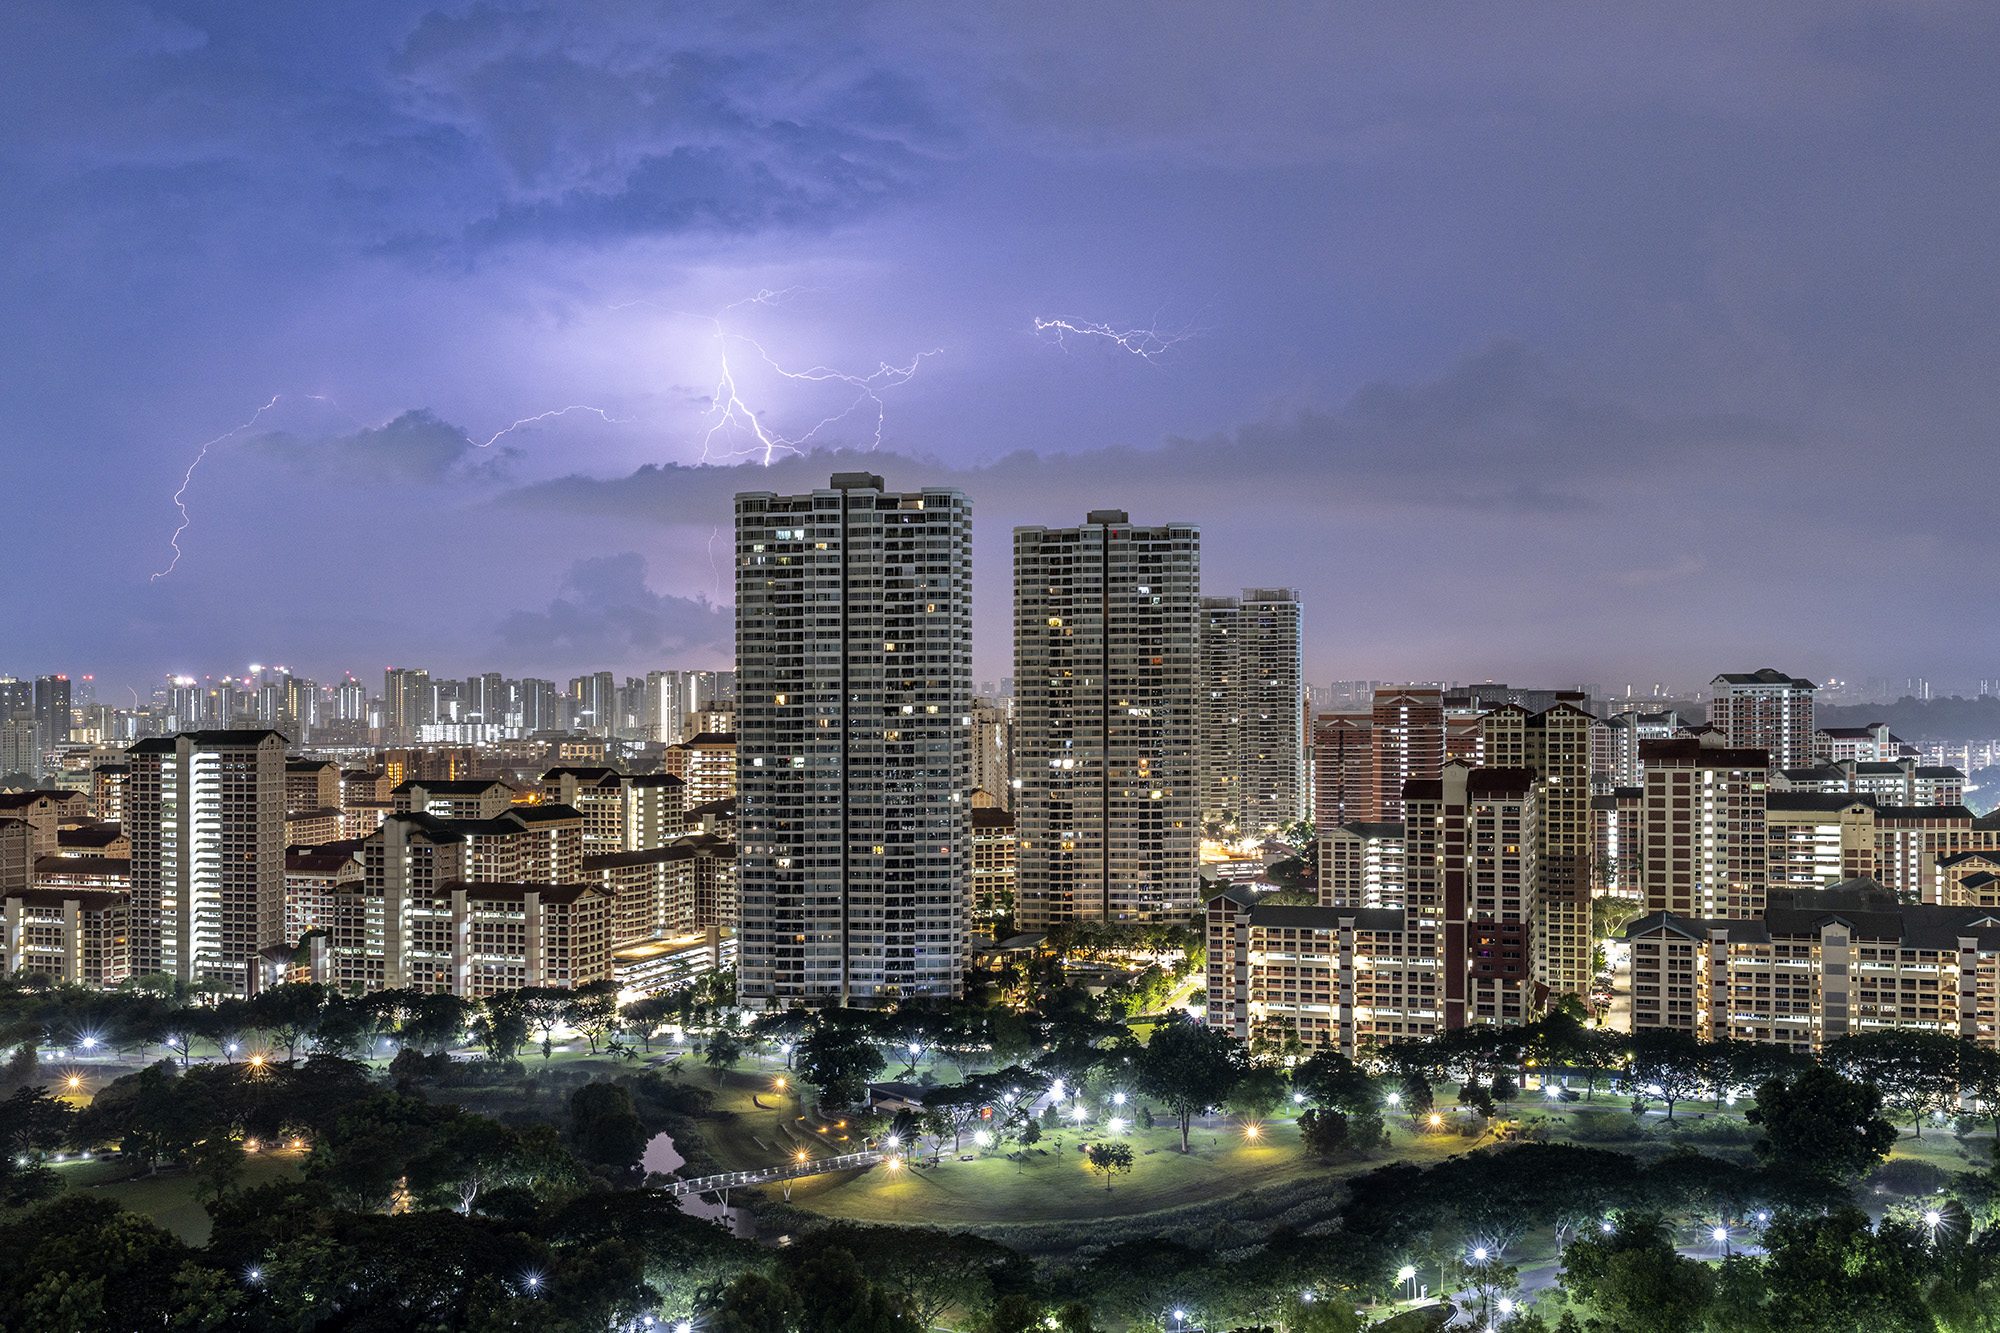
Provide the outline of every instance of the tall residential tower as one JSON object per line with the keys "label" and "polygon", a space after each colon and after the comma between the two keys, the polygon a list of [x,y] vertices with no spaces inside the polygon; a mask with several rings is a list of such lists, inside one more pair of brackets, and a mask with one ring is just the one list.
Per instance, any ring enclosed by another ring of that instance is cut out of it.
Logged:
{"label": "tall residential tower", "polygon": [[871,1006],[910,996],[957,997],[962,991],[970,868],[971,627],[971,504],[958,490],[887,491],[878,475],[840,472],[826,489],[792,497],[753,491],[736,497],[739,886],[739,995],[747,1008],[785,1007],[795,1002]]}
{"label": "tall residential tower", "polygon": [[1199,825],[1197,664],[1200,614],[1198,528],[1186,523],[1134,527],[1125,511],[1100,509],[1074,528],[1019,527],[1015,531],[1015,729],[1018,833],[1017,894],[1021,925],[1031,930],[1078,920],[1138,921],[1196,906]]}

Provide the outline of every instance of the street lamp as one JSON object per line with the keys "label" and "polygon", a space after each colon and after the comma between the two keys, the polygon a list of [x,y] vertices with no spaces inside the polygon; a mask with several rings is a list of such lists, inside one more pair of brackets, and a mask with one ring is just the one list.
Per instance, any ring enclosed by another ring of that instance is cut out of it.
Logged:
{"label": "street lamp", "polygon": [[1125,1094],[1121,1092],[1113,1093],[1112,1100],[1113,1104],[1117,1106],[1122,1106],[1126,1103],[1126,1098]]}
{"label": "street lamp", "polygon": [[1247,1139],[1254,1140],[1259,1137],[1259,1127],[1255,1125],[1246,1126],[1245,1133]]}
{"label": "street lamp", "polygon": [[1415,1280],[1417,1272],[1416,1267],[1409,1265],[1404,1265],[1398,1270],[1397,1277],[1399,1283],[1408,1284],[1410,1291],[1409,1299],[1415,1300]]}
{"label": "street lamp", "polygon": [[1722,1246],[1725,1258],[1729,1257],[1730,1251],[1729,1247],[1730,1231],[1726,1225],[1719,1225],[1711,1230],[1711,1237]]}
{"label": "street lamp", "polygon": [[1385,1096],[1386,1104],[1393,1108],[1399,1106],[1401,1102],[1401,1097],[1400,1093],[1392,1091]]}

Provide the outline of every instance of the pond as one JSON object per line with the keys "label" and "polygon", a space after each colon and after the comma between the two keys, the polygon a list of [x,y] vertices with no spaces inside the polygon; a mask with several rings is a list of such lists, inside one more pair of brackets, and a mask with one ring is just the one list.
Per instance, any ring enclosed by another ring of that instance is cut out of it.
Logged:
{"label": "pond", "polygon": [[[684,1195],[680,1200],[683,1211],[690,1215],[724,1223],[737,1237],[754,1239],[756,1235],[755,1225],[747,1209],[708,1202],[696,1195]],[[669,1174],[684,1165],[686,1157],[677,1150],[671,1135],[661,1132],[649,1141],[641,1159],[642,1169],[649,1174],[654,1173]]]}

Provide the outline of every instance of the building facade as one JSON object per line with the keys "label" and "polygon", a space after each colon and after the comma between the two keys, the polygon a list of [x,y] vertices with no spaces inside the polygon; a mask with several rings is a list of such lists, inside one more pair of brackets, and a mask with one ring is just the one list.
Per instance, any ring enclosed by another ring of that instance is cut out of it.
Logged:
{"label": "building facade", "polygon": [[1765,802],[1769,784],[1768,753],[1762,749],[1730,747],[1720,733],[1709,729],[1698,737],[1640,742],[1645,781],[1644,812],[1646,843],[1643,876],[1646,910],[1718,917],[1756,916],[1764,904],[1768,856],[1765,840]]}
{"label": "building facade", "polygon": [[1197,909],[1200,819],[1198,751],[1199,532],[1191,523],[1135,527],[1123,510],[1099,510],[1073,528],[1022,527],[1015,530],[1015,715],[1018,849],[1017,898],[1022,928],[1039,929],[1068,921],[1144,921]]}
{"label": "building facade", "polygon": [[[737,625],[737,815],[739,831],[739,997],[748,1008],[783,1007],[796,1003],[878,1006],[906,996],[950,997],[962,994],[967,934],[971,720],[971,504],[956,490],[889,491],[879,476],[842,472],[823,490],[791,497],[752,491],[736,497]],[[704,799],[690,781],[690,805]]]}
{"label": "building facade", "polygon": [[1302,660],[1302,606],[1297,589],[1249,589],[1237,597],[1201,598],[1198,694],[1201,798],[1203,821],[1231,823],[1247,837],[1276,832],[1304,816],[1307,791],[1305,705]]}
{"label": "building facade", "polygon": [[129,924],[133,974],[163,973],[189,984],[203,982],[237,994],[248,994],[257,984],[257,960],[264,949],[285,943],[285,738],[268,730],[199,731],[139,741],[129,751],[125,831],[130,840],[133,895]]}
{"label": "building facade", "polygon": [[1773,892],[1765,912],[1751,919],[1697,919],[1656,912],[1629,923],[1624,936],[1632,945],[1634,1028],[1675,1027],[1706,1039],[1756,1040],[1810,1053],[1846,1034],[1899,1028],[1942,1033],[1995,1048],[1996,962],[2000,962],[2000,921],[1988,907],[1904,903],[1877,882],[1863,878],[1825,889]]}
{"label": "building facade", "polygon": [[1722,732],[1726,746],[1739,749],[1757,749],[1767,751],[1769,768],[1778,769],[1807,766],[1812,762],[1815,740],[1814,705],[1815,683],[1767,668],[1751,673],[1723,673],[1712,680],[1708,723]]}

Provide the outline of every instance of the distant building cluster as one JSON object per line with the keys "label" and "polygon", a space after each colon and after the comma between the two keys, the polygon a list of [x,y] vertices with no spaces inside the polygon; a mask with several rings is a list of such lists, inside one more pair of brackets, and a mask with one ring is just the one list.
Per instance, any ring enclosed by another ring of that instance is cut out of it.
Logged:
{"label": "distant building cluster", "polygon": [[224,680],[175,677],[131,709],[100,706],[89,678],[0,679],[0,881],[5,971],[103,987],[150,975],[239,995],[288,979],[477,996],[524,986],[661,988],[732,966],[744,1006],[881,1005],[966,994],[982,954],[1084,923],[1194,926],[1207,934],[1206,1020],[1252,1041],[1341,1051],[1472,1024],[1520,1024],[1598,990],[1594,906],[1610,898],[1635,911],[1632,1022],[1801,1046],[1872,1025],[1933,1026],[1991,1040],[2000,901],[2000,825],[1965,808],[1966,773],[1902,741],[1887,725],[1817,726],[1816,683],[1770,669],[1718,675],[1688,698],[1482,683],[1304,682],[1302,600],[1292,587],[1204,590],[1199,529],[1100,508],[1073,526],[1020,526],[1012,536],[1013,676],[975,686],[972,675],[972,499],[953,489],[894,490],[873,473],[843,473],[807,494],[741,493],[733,512],[737,639],[734,669],[585,673],[567,682],[389,667],[376,694],[352,678],[327,687],[273,666]]}

